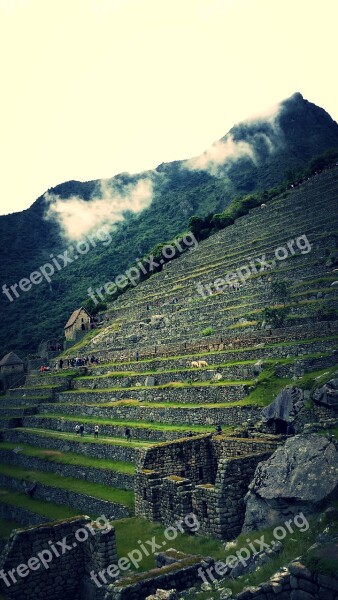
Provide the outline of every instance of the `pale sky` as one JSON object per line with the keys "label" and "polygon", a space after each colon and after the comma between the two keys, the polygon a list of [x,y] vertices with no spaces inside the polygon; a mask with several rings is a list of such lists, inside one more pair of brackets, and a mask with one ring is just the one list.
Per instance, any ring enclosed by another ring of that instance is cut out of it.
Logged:
{"label": "pale sky", "polygon": [[0,51],[1,79],[0,116],[1,214],[23,210],[50,187],[71,179],[86,180],[110,177],[122,171],[135,172],[155,168],[159,163],[198,156],[239,121],[259,112],[298,91],[307,99],[323,107],[338,122],[337,34],[338,0],[148,0],[0,0]]}

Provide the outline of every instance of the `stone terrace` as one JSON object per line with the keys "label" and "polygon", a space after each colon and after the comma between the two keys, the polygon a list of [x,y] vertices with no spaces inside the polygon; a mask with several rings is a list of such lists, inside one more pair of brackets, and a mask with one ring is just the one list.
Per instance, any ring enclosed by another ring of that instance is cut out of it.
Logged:
{"label": "stone terrace", "polygon": [[[85,376],[82,369],[74,369],[68,374],[59,371],[43,374],[31,373],[24,387],[10,390],[0,400],[1,439],[0,444],[0,482],[15,518],[27,523],[27,514],[14,505],[14,492],[29,492],[32,496],[29,510],[34,513],[31,504],[40,497],[56,506],[65,504],[71,510],[86,505],[93,514],[107,502],[109,506],[109,515],[116,518],[132,511],[135,469],[144,454],[162,447],[155,444],[185,439],[192,433],[197,437],[209,435],[220,422],[227,437],[235,428],[259,420],[262,405],[258,403],[255,388],[268,372],[287,371],[287,366],[300,359],[311,369],[314,360],[321,357],[332,359],[338,343],[338,321],[315,321],[313,314],[323,301],[333,308],[338,306],[337,287],[331,285],[338,277],[337,272],[326,261],[335,247],[338,227],[337,207],[338,169],[333,169],[268,203],[266,209],[256,208],[226,229],[211,237],[166,266],[162,271],[120,297],[109,307],[110,324],[79,350],[70,348],[70,354],[94,354],[100,358],[100,365],[90,366]],[[273,330],[260,328],[261,310],[276,303],[271,296],[270,281],[274,276],[289,280],[291,293],[291,313],[283,328]],[[215,293],[214,281],[241,268],[251,264],[250,275],[237,291],[226,287],[222,293]],[[267,449],[256,447],[247,452],[240,451],[232,468],[245,471],[247,463],[239,464],[245,456],[250,456],[248,474]],[[275,250],[280,247],[288,248],[288,256],[261,272],[257,258],[275,259]],[[216,473],[213,481],[196,482],[201,498],[200,508],[216,492],[202,485],[216,485]],[[83,422],[86,433],[82,439],[74,433],[75,425]],[[214,534],[223,535],[220,523],[215,521]],[[99,439],[93,439],[94,424],[99,424]],[[293,244],[294,254],[286,243],[298,239],[300,245]],[[176,480],[167,479],[165,485],[177,488]],[[207,363],[196,367],[190,363],[202,360]],[[126,426],[131,432],[130,442],[125,436]],[[168,304],[175,295],[178,304]],[[0,498],[0,511],[6,512]],[[200,283],[205,297],[197,290]],[[266,404],[274,397],[265,397]],[[140,360],[135,359],[136,349]]]}

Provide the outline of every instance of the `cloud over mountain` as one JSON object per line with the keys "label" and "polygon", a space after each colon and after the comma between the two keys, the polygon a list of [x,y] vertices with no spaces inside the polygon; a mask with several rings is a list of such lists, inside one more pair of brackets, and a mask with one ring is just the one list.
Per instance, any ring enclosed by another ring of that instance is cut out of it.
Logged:
{"label": "cloud over mountain", "polygon": [[151,204],[153,189],[151,178],[141,178],[135,183],[124,184],[123,189],[118,189],[116,185],[109,183],[111,180],[98,180],[97,193],[88,201],[76,195],[65,199],[56,194],[48,192],[44,195],[47,206],[47,210],[45,214],[45,219],[57,221],[64,236],[72,240],[79,240],[95,229],[103,225],[111,226],[124,219],[124,213],[128,211],[138,213]]}

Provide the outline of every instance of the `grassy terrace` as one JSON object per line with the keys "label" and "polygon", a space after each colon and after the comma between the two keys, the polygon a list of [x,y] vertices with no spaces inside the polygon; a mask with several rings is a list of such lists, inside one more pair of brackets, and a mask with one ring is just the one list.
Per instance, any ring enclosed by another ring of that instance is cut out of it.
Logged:
{"label": "grassy terrace", "polygon": [[38,500],[31,499],[24,493],[13,492],[5,488],[0,488],[0,503],[18,507],[25,509],[39,515],[49,518],[51,521],[70,518],[79,514],[79,512],[66,506]]}
{"label": "grassy terrace", "polygon": [[[24,407],[28,407],[30,406],[32,402],[37,402],[48,401],[51,397],[47,395],[40,395],[38,396],[27,396],[25,399],[25,404],[19,405]],[[22,398],[19,398],[14,396],[10,396],[6,394],[2,396],[0,396],[0,405],[7,402],[11,405],[15,406],[15,402],[22,401]],[[22,392],[24,395],[24,388],[23,387]]]}
{"label": "grassy terrace", "polygon": [[132,441],[128,442],[123,438],[106,438],[101,436],[98,440],[92,438],[90,439],[85,436],[82,437],[75,434],[57,432],[53,432],[49,430],[42,429],[28,428],[21,428],[15,431],[20,431],[30,433],[34,435],[60,439],[70,441],[77,441],[78,443],[91,444],[98,444],[102,443],[114,446],[114,445],[126,447],[141,448],[139,449],[146,448],[152,445],[157,442],[147,441]]}
{"label": "grassy terrace", "polygon": [[[313,544],[318,534],[322,532],[325,526],[329,526],[331,532],[338,532],[338,524],[337,519],[330,523],[328,516],[324,522],[320,523],[317,514],[298,528],[293,524],[293,533],[288,533],[283,541],[283,550],[269,561],[251,573],[246,573],[241,577],[234,580],[227,579],[223,587],[231,588],[233,594],[239,593],[246,586],[253,586],[269,579],[278,569],[304,553],[305,550]],[[258,551],[259,547],[258,541],[264,536],[264,542],[270,545],[274,539],[273,532],[274,527],[265,529],[248,532],[239,536],[235,541],[235,545],[226,549],[221,541],[209,537],[184,534],[179,533],[172,544],[177,551],[199,556],[211,556],[217,561],[225,562],[228,556],[235,554],[243,548],[249,549],[250,541]],[[157,522],[149,522],[144,519],[134,517],[130,518],[114,521],[117,543],[118,557],[127,556],[138,544],[138,540],[146,540],[154,537],[159,545],[168,543],[164,535],[165,527]],[[143,556],[137,572],[142,574],[147,570],[155,567],[154,554]],[[215,600],[219,600],[222,590],[212,589],[212,591],[204,592],[198,591],[198,599],[203,600],[209,599],[211,593]],[[188,600],[196,598],[196,591],[195,594],[186,596]],[[338,506],[337,501],[334,506]]]}
{"label": "grassy terrace", "polygon": [[[269,404],[275,397],[286,385],[290,385],[294,383],[291,378],[282,378],[276,377],[273,365],[269,368],[264,370],[262,374],[253,383],[253,388],[248,395],[244,399],[232,402],[206,403],[190,403],[186,404],[171,402],[150,402],[134,400],[125,400],[99,403],[99,407],[108,407],[112,408],[126,406],[137,406],[150,409],[157,408],[180,408],[184,409],[209,408],[227,409],[236,406],[245,406],[252,405],[265,406]],[[294,359],[285,359],[289,362],[293,362]],[[64,403],[65,406],[70,406],[70,403]],[[276,360],[272,362],[276,365]],[[89,406],[94,407],[91,403]],[[59,402],[57,406],[61,405]]]}
{"label": "grassy terrace", "polygon": [[102,388],[101,389],[97,388],[93,389],[87,388],[82,388],[74,390],[68,390],[61,393],[65,394],[69,394],[69,395],[85,393],[105,393],[122,391],[129,390],[127,391],[151,390],[155,390],[175,388],[207,387],[227,387],[244,385],[251,386],[255,384],[255,380],[238,380],[236,381],[222,381],[218,382],[206,381],[188,382],[190,383],[178,382],[173,382],[166,384],[154,386],[131,386],[127,388],[120,387]]}
{"label": "grassy terrace", "polygon": [[[25,444],[20,444],[21,451],[20,454],[25,456],[37,458],[59,464],[74,465],[82,467],[86,467],[129,474],[133,475],[135,471],[135,467],[132,463],[119,461],[112,461],[104,459],[93,458],[71,452],[63,452],[56,450],[49,450]],[[0,442],[0,450],[11,451],[18,447],[18,444],[4,442]]]}
{"label": "grassy terrace", "polygon": [[11,478],[28,482],[37,482],[52,487],[82,494],[106,501],[113,502],[132,508],[134,505],[134,493],[130,491],[114,488],[100,484],[93,483],[69,477],[64,477],[51,473],[47,473],[25,469],[11,465],[0,465],[0,474]]}
{"label": "grassy terrace", "polygon": [[[201,371],[205,371],[236,366],[254,365],[257,361],[257,359],[247,359],[249,360],[233,361],[208,365],[207,367],[202,367],[198,369],[194,368],[186,368],[182,367],[163,370],[159,371],[155,369],[146,371],[127,371],[115,372],[107,374],[84,376],[78,378],[78,381],[87,380],[91,380],[122,377],[144,376],[156,374],[159,375],[170,373],[184,373],[188,372],[197,374]],[[294,362],[298,357],[291,357],[289,358],[280,358],[262,359],[265,364],[286,364]],[[306,359],[317,358],[331,355],[333,353],[329,351],[324,353],[325,352],[310,353],[306,355]],[[234,381],[230,383],[238,383],[238,381]],[[149,386],[142,386],[148,388]]]}
{"label": "grassy terrace", "polygon": [[[153,422],[140,421],[116,420],[95,417],[89,418],[78,415],[69,416],[58,413],[42,413],[37,417],[56,419],[60,419],[71,422],[81,422],[84,424],[88,423],[91,424],[95,421],[96,424],[104,426],[119,426],[136,428],[141,429],[148,428],[153,430],[166,431],[177,431],[177,433],[185,432],[190,430],[201,433],[208,432],[214,427],[210,426],[185,425],[165,424]],[[139,405],[139,402],[134,402],[133,405]],[[2,446],[0,442],[0,450]],[[118,403],[114,403],[115,406]]]}
{"label": "grassy terrace", "polygon": [[[183,359],[189,359],[193,360],[199,357],[206,357],[211,354],[216,355],[222,354],[225,355],[229,354],[250,352],[258,346],[254,345],[250,347],[233,348],[224,350],[203,351],[196,353],[183,354],[163,357],[164,356],[153,356],[150,358],[144,358],[140,357],[138,363],[145,364],[155,361],[163,361]],[[302,346],[317,342],[338,341],[338,335],[334,335],[332,336],[319,337],[317,338],[303,339],[287,342],[284,341],[271,344],[264,344],[263,348],[265,349],[270,348],[271,349],[283,347],[287,348],[299,345]],[[128,360],[126,361],[119,361],[108,363],[103,363],[90,367],[94,370],[104,367],[113,367],[119,364],[127,365],[128,364],[135,364],[135,360]]]}
{"label": "grassy terrace", "polygon": [[5,539],[9,538],[10,535],[14,529],[18,529],[23,527],[18,523],[18,522],[10,520],[2,519],[0,519],[0,539]]}

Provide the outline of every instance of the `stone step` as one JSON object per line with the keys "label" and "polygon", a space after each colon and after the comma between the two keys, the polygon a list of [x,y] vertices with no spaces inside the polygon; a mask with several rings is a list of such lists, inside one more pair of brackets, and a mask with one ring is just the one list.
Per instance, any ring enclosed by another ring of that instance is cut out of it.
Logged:
{"label": "stone step", "polygon": [[15,520],[23,526],[30,526],[61,519],[66,519],[77,515],[78,511],[70,508],[67,505],[63,506],[55,503],[38,500],[30,497],[24,493],[13,492],[10,488],[0,487],[0,517],[9,520]]}
{"label": "stone step", "polygon": [[134,468],[132,463],[120,463],[96,458],[92,460],[93,464],[88,466],[86,459],[82,455],[63,453],[57,451],[44,449],[23,444],[18,447],[14,444],[0,443],[0,463],[9,464],[31,470],[51,472],[63,477],[70,477],[122,489],[130,490],[134,490]]}
{"label": "stone step", "polygon": [[68,478],[50,473],[44,473],[14,466],[6,467],[0,464],[0,486],[18,492],[23,492],[36,499],[68,506],[80,512],[88,512],[95,515],[105,514],[109,519],[118,519],[133,515],[133,508],[134,496],[133,492],[126,490],[107,489],[99,484],[89,483],[90,494],[83,491],[84,487],[81,482],[73,478]]}
{"label": "stone step", "polygon": [[149,358],[144,360],[125,362],[115,362],[91,367],[90,372],[91,375],[104,375],[110,372],[133,371],[131,372],[143,371],[159,371],[169,369],[178,369],[182,368],[189,362],[196,360],[206,360],[210,366],[215,367],[220,364],[249,360],[256,361],[262,359],[272,359],[285,358],[291,355],[293,356],[304,355],[314,352],[322,352],[336,347],[338,340],[338,335],[330,339],[329,337],[319,338],[315,341],[310,341],[305,339],[296,343],[268,344],[258,347],[254,345],[247,348],[233,348],[232,342],[230,348],[224,348],[215,352],[211,351],[198,354],[189,354],[170,357]]}
{"label": "stone step", "polygon": [[[227,404],[196,404],[190,406],[189,404],[141,403],[137,401],[112,402],[100,405],[93,403],[81,405],[81,413],[84,417],[110,419],[129,422],[150,422],[174,425],[186,425],[190,427],[193,425],[212,426],[219,424],[226,426],[238,426],[250,419],[259,420],[262,407],[240,404],[227,406]],[[57,406],[58,412],[68,416],[77,416],[79,411],[79,403],[69,403]],[[51,409],[51,405],[41,406],[41,415],[44,410],[49,414]],[[19,430],[11,430],[13,436],[18,435]],[[7,438],[8,432],[4,432],[5,441],[13,441]],[[127,457],[123,460],[132,460]]]}
{"label": "stone step", "polygon": [[[256,331],[245,336],[229,338],[220,334],[210,336],[204,340],[180,342],[161,345],[150,345],[143,347],[139,354],[141,360],[165,357],[190,355],[208,351],[212,348],[216,350],[231,347],[231,343],[235,349],[247,347],[250,348],[258,344],[273,344],[293,342],[299,340],[303,341],[309,339],[323,338],[324,335],[331,336],[338,333],[338,322],[320,322],[316,323],[312,322],[311,327],[301,325],[267,331]],[[110,347],[106,349],[95,349],[95,354],[100,357],[100,362],[104,364],[111,363],[114,361],[129,363],[135,360],[135,349],[124,348],[123,351]]]}
{"label": "stone step", "polygon": [[56,392],[63,389],[62,386],[50,386],[46,384],[45,385],[41,385],[37,387],[31,387],[27,386],[19,388],[9,389],[7,394],[12,398],[26,398],[44,396],[53,397]]}
{"label": "stone step", "polygon": [[23,443],[35,446],[49,450],[58,450],[62,452],[71,452],[97,458],[128,462],[134,463],[138,454],[141,450],[150,446],[155,442],[149,441],[145,442],[135,441],[128,442],[124,439],[116,438],[104,438],[100,437],[97,441],[93,435],[85,434],[82,438],[74,434],[66,434],[62,432],[55,432],[50,430],[18,428],[6,430],[2,432],[2,441],[18,444]]}
{"label": "stone step", "polygon": [[100,403],[122,400],[134,400],[150,402],[173,402],[185,404],[194,403],[236,402],[245,398],[255,382],[249,380],[244,382],[226,383],[215,383],[205,382],[205,386],[200,383],[188,385],[180,384],[175,384],[167,386],[158,386],[143,388],[126,388],[96,389],[92,390],[86,389],[80,389],[59,393],[58,398],[58,402],[76,402],[79,404],[84,404],[89,402]]}
{"label": "stone step", "polygon": [[242,364],[227,366],[218,366],[214,370],[210,365],[196,368],[191,367],[191,362],[197,361],[187,361],[186,364],[190,367],[185,369],[180,369],[175,372],[171,371],[158,371],[139,373],[125,373],[116,374],[112,373],[108,376],[103,375],[99,376],[90,376],[77,379],[74,383],[74,389],[90,389],[101,388],[122,387],[126,388],[138,386],[148,386],[152,387],[160,385],[165,385],[174,382],[182,383],[212,381],[229,381],[253,379],[258,374],[255,365],[255,360],[247,364]]}
{"label": "stone step", "polygon": [[100,436],[122,438],[125,436],[125,430],[127,426],[130,430],[132,440],[148,440],[160,442],[174,440],[184,437],[191,431],[195,433],[203,433],[213,431],[213,425],[208,427],[204,426],[174,425],[157,422],[129,421],[106,419],[101,421],[95,418],[96,415],[84,417],[78,414],[70,415],[62,412],[62,406],[60,406],[60,413],[44,413],[31,417],[25,417],[21,425],[26,428],[38,428],[65,432],[74,433],[76,425],[82,422],[87,430],[93,432],[95,424],[99,425]]}
{"label": "stone step", "polygon": [[[177,267],[172,276],[164,276],[156,282],[156,291],[149,285],[149,291],[142,286],[138,289],[134,287],[133,294],[134,306],[143,305],[148,301],[172,296],[172,291],[177,290],[182,283],[186,289],[194,279],[209,278],[214,271],[216,276],[221,276],[228,272],[232,272],[243,265],[248,263],[249,258],[261,258],[265,253],[268,258],[273,259],[275,250],[285,245],[287,241],[294,238],[290,232],[283,230],[283,239],[279,236],[275,238],[270,234],[266,236],[266,240],[259,244],[252,246],[252,233],[246,243],[243,239],[238,249],[232,248],[231,256],[214,250],[208,255],[199,253],[199,262],[195,261],[189,268],[183,262],[179,271]],[[307,238],[311,244],[311,256],[320,253],[322,228],[317,223],[311,227],[302,222],[302,230],[306,232]],[[307,255],[302,253],[295,244],[293,256],[290,251],[286,262],[297,261],[302,262]],[[334,233],[338,226],[338,219],[335,223],[330,217],[323,226],[329,234]],[[125,304],[115,308],[119,313],[109,311],[110,317],[122,316],[122,312],[129,307],[125,298]],[[258,261],[255,268],[259,268]],[[148,279],[151,283],[152,278]]]}
{"label": "stone step", "polygon": [[[210,241],[221,234],[217,234],[199,246],[199,254],[192,253],[194,256],[193,261],[190,254],[183,255],[178,266],[175,261],[172,279],[168,272],[168,268],[165,269],[166,281],[162,278],[158,277],[159,289],[162,283],[170,290],[173,282],[176,286],[180,282],[179,275],[179,265],[181,268],[184,282],[192,273],[196,274],[203,270],[207,272],[209,268],[204,265],[210,265],[217,264],[232,271],[234,266],[239,266],[245,259],[254,249],[255,255],[274,249],[285,244],[288,239],[292,238],[292,229],[286,227],[281,229],[282,233],[276,236],[269,232],[261,242],[253,247],[252,245],[253,233],[248,234],[246,243],[241,235],[241,241],[237,247],[231,246],[231,254],[228,253],[227,248],[229,244],[224,248],[220,249],[216,252],[214,247],[209,248],[210,254],[206,254],[206,250]],[[316,220],[312,218],[309,222],[299,219],[303,231],[308,235],[312,234],[313,240],[320,236],[323,230]],[[146,294],[148,287],[151,294],[154,294],[152,287],[151,277],[150,280],[142,285],[142,293],[141,288],[133,290],[133,296],[135,299],[140,295]],[[331,215],[324,226],[327,231],[333,230],[337,226]],[[120,304],[119,309],[126,308],[127,295],[123,303]],[[189,269],[187,263],[189,258],[193,266]],[[297,235],[299,235],[299,228],[297,223]],[[249,251],[243,246],[249,245]],[[157,288],[156,295],[159,294]],[[217,261],[214,260],[217,255]],[[229,235],[228,229],[226,234]]]}

